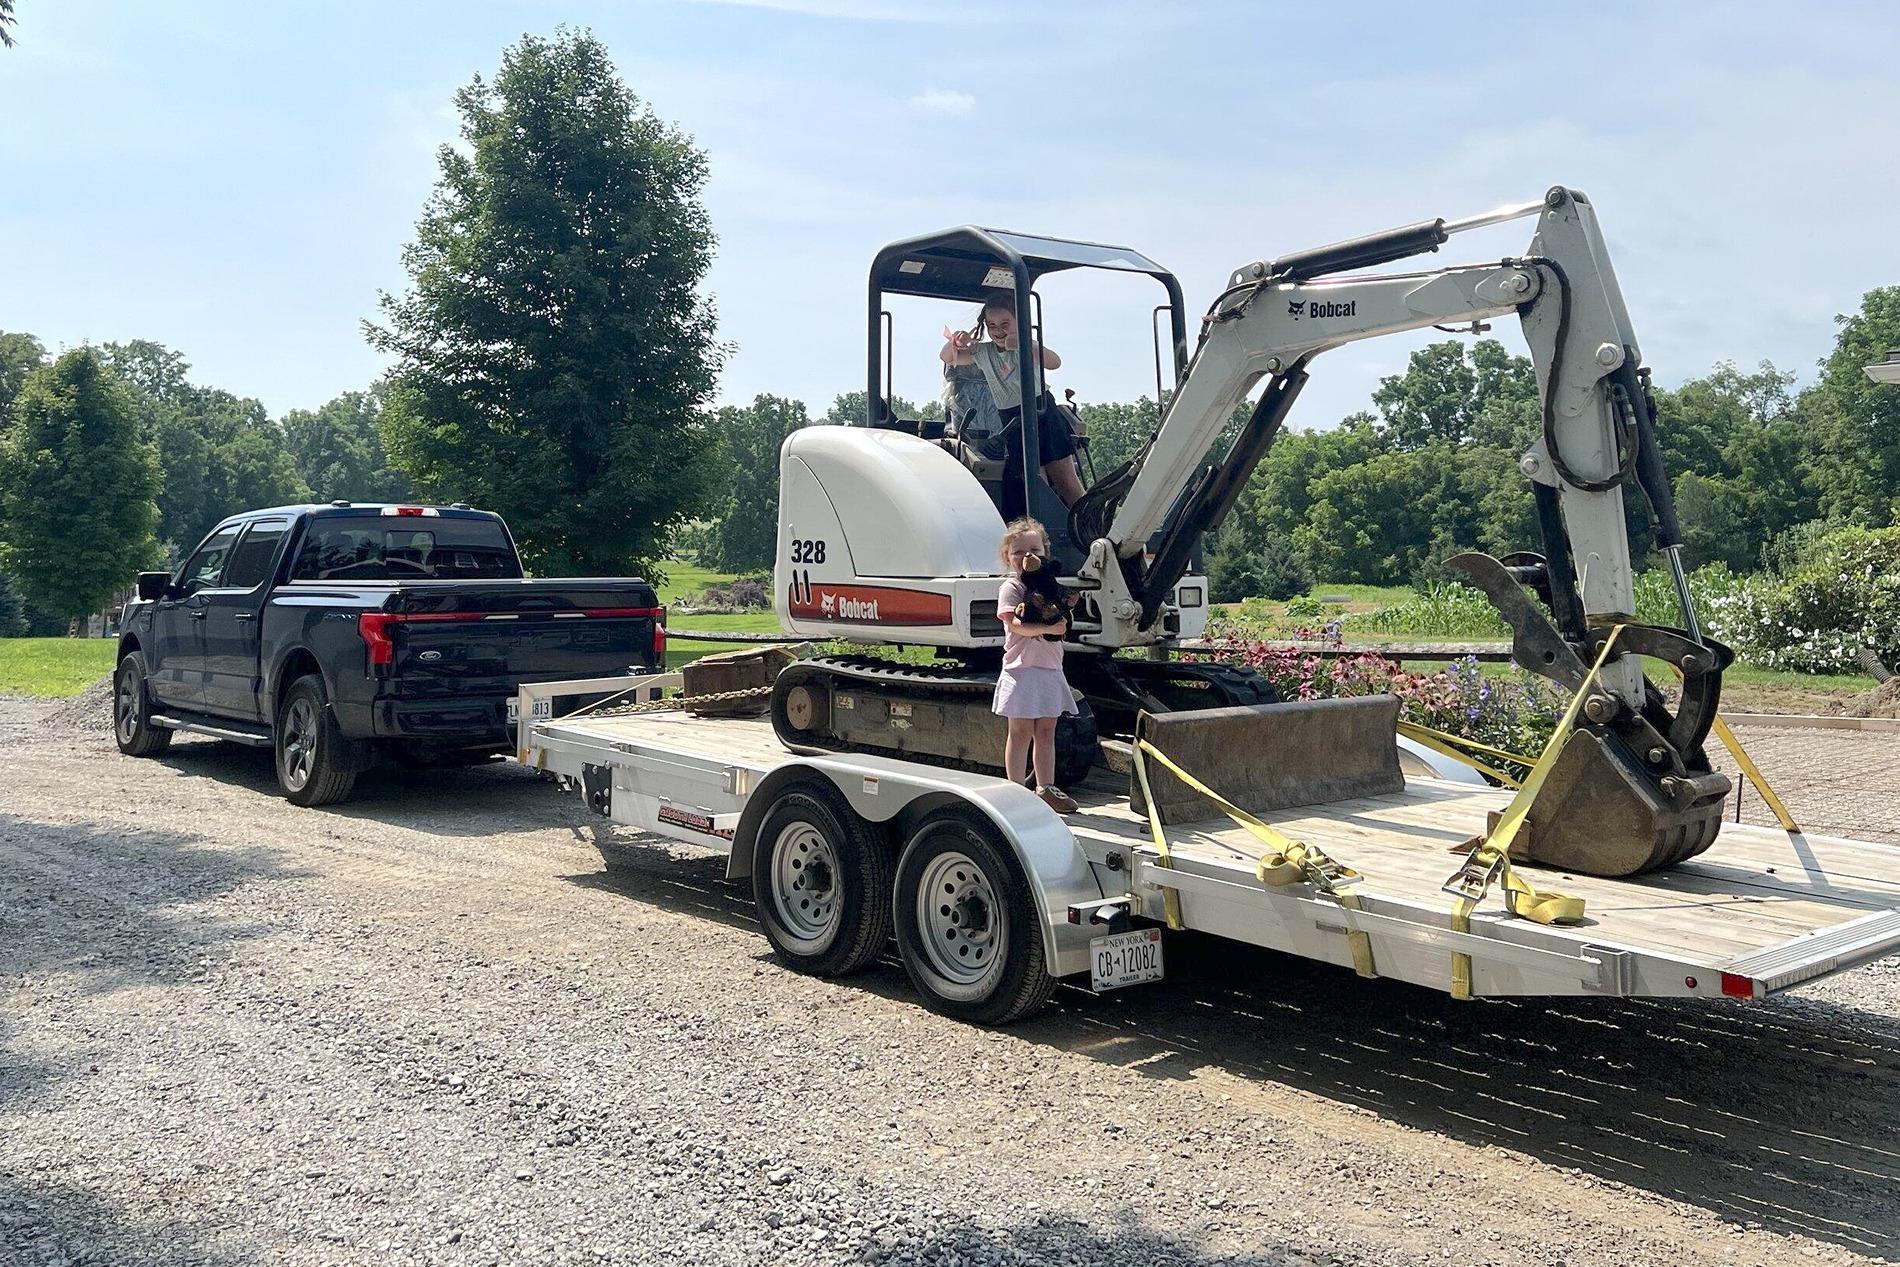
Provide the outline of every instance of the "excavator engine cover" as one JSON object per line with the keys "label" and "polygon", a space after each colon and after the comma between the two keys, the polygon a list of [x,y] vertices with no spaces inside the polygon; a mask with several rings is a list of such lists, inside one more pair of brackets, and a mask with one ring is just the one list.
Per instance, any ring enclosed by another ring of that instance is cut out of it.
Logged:
{"label": "excavator engine cover", "polygon": [[1673,865],[1705,851],[1717,836],[1730,780],[1718,771],[1691,772],[1656,780],[1619,736],[1581,728],[1570,734],[1531,806],[1526,821],[1529,859],[1540,865],[1583,874],[1620,877]]}
{"label": "excavator engine cover", "polygon": [[[1401,792],[1404,787],[1395,736],[1401,701],[1389,694],[1152,714],[1144,712],[1137,719],[1136,738],[1147,740],[1191,775],[1238,806],[1256,812]],[[1147,773],[1163,823],[1185,823],[1221,817],[1220,808],[1152,761]],[[1131,776],[1131,802],[1138,813],[1147,810],[1138,777]]]}

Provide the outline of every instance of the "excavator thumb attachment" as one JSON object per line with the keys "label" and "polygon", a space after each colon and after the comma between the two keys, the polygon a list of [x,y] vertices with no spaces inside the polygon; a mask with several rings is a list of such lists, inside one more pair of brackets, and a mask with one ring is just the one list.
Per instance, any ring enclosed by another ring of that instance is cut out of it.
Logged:
{"label": "excavator thumb attachment", "polygon": [[[1399,792],[1405,787],[1398,760],[1395,730],[1401,703],[1395,696],[1379,695],[1138,715],[1136,740],[1145,739],[1204,784],[1242,808],[1257,812]],[[1162,823],[1185,823],[1221,817],[1220,808],[1155,763],[1149,767],[1150,783]],[[1137,812],[1147,812],[1139,781],[1131,777],[1131,803]]]}

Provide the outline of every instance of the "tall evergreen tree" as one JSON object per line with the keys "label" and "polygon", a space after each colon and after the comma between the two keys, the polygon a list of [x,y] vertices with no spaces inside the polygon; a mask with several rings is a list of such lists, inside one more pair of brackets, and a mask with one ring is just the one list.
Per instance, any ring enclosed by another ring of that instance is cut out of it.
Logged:
{"label": "tall evergreen tree", "polygon": [[698,293],[715,244],[700,197],[707,163],[688,138],[654,116],[619,79],[604,47],[588,33],[563,30],[551,41],[528,36],[506,51],[494,82],[478,77],[456,97],[466,149],[441,148],[439,181],[404,257],[411,283],[405,296],[383,298],[384,324],[366,327],[373,345],[396,356],[382,421],[384,447],[425,496],[473,501],[506,514],[532,568],[546,572],[615,572],[651,566],[678,525],[701,504],[712,484],[712,453],[701,410],[712,394],[722,355],[710,302]]}
{"label": "tall evergreen tree", "polygon": [[0,436],[0,521],[6,533],[0,544],[0,564],[31,603],[56,615],[73,618],[100,609],[156,555],[156,456],[139,435],[134,397],[94,350],[83,347],[28,375],[14,402],[12,423]]}

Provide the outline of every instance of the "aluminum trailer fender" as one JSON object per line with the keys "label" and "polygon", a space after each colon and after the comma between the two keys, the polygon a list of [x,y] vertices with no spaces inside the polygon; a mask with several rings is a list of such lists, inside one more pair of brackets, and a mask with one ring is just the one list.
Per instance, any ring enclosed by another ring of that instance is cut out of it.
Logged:
{"label": "aluminum trailer fender", "polygon": [[1091,929],[1068,922],[1070,904],[1106,897],[1091,865],[1060,817],[1025,787],[991,776],[928,766],[870,754],[800,755],[773,769],[750,794],[735,832],[727,870],[728,879],[749,878],[758,825],[784,785],[821,776],[840,791],[854,811],[870,822],[896,826],[899,846],[914,824],[935,811],[961,806],[981,815],[994,825],[1023,870],[1042,915],[1043,941],[1051,975],[1063,976],[1088,970]]}

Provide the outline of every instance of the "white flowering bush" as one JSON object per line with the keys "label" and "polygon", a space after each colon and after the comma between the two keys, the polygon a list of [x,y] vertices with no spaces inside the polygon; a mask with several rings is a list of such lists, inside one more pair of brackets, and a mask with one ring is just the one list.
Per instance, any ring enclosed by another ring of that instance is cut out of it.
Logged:
{"label": "white flowering bush", "polygon": [[[1846,528],[1816,539],[1785,576],[1737,576],[1720,563],[1695,570],[1689,580],[1699,620],[1707,633],[1732,647],[1741,661],[1767,668],[1813,673],[1857,671],[1856,653],[1870,647],[1889,665],[1900,661],[1900,528],[1877,530]],[[1636,581],[1638,617],[1648,623],[1680,626],[1681,620],[1669,574],[1657,570],[1641,574]]]}

